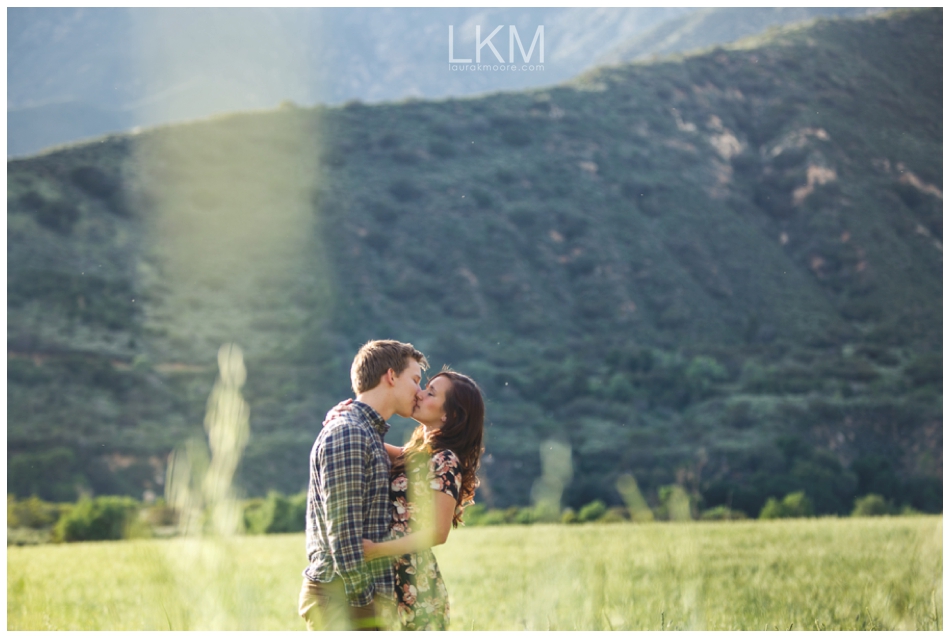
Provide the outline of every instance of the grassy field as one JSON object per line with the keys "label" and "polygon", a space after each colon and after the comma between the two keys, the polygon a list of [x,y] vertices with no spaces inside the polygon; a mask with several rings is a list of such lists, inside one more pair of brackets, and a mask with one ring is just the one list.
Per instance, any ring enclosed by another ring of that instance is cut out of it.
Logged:
{"label": "grassy field", "polygon": [[[687,629],[913,629],[942,629],[942,516],[868,519],[815,519],[762,522],[561,526],[547,525],[470,528],[453,532],[448,543],[436,550],[451,598],[453,630]],[[223,541],[148,540],[7,548],[8,630],[304,629],[294,610],[304,559],[302,534],[234,538]]]}

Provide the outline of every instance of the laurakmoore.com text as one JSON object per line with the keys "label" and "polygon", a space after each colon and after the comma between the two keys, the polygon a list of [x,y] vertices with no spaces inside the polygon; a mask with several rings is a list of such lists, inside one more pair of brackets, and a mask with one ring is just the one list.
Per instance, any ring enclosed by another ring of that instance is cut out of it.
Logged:
{"label": "laurakmoore.com text", "polygon": [[488,64],[450,64],[450,70],[455,71],[503,71],[507,72],[514,71],[544,71],[544,65],[526,65],[504,64],[500,65],[496,64],[492,65]]}

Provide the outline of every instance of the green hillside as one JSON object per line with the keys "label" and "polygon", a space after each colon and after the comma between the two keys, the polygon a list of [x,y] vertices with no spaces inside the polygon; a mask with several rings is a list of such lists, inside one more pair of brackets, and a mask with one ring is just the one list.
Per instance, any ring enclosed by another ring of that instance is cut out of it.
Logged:
{"label": "green hillside", "polygon": [[[308,452],[327,409],[349,394],[348,366],[359,344],[371,338],[406,339],[425,351],[436,368],[445,363],[478,379],[489,401],[481,499],[496,507],[527,503],[541,470],[539,445],[552,438],[572,445],[574,470],[564,501],[575,507],[596,498],[618,504],[617,476],[632,472],[650,500],[658,487],[679,481],[710,506],[726,503],[755,515],[767,497],[805,489],[819,512],[849,511],[855,495],[874,492],[921,509],[940,510],[942,494],[942,10],[900,11],[855,21],[824,21],[683,59],[604,68],[549,89],[468,99],[255,112],[160,128],[8,162],[8,485],[11,492],[72,500],[78,486],[104,493],[160,491],[167,453],[200,429],[220,344],[234,340],[246,353],[252,437],[238,475],[248,494],[297,491],[306,484]],[[399,422],[390,437],[406,436],[410,424]]]}

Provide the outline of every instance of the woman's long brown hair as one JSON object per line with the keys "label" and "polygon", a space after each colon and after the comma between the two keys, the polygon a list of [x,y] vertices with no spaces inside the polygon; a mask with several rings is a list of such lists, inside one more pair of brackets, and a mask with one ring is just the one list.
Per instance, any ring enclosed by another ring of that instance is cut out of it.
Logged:
{"label": "woman's long brown hair", "polygon": [[453,520],[453,527],[457,527],[462,518],[462,509],[474,501],[474,495],[479,483],[477,474],[483,449],[482,444],[485,410],[483,396],[477,384],[469,377],[446,368],[431,378],[429,382],[439,377],[445,377],[452,383],[446,392],[443,408],[446,414],[446,420],[440,429],[432,432],[427,439],[425,428],[421,425],[415,429],[401,456],[394,463],[392,472],[397,473],[405,469],[407,455],[424,452],[430,455],[449,448],[458,458],[461,472],[461,487]]}

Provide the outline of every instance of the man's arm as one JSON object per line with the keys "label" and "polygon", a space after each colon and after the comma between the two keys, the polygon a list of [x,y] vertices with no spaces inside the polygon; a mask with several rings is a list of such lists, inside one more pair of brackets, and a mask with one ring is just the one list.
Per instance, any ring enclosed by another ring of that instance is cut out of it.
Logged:
{"label": "man's arm", "polygon": [[320,451],[319,469],[325,497],[327,537],[334,563],[344,582],[345,590],[351,605],[366,605],[372,601],[372,592],[366,591],[372,580],[366,569],[361,539],[363,532],[363,490],[366,454],[372,442],[362,428],[349,424],[343,424],[328,432]]}

